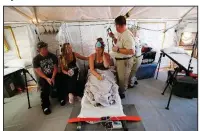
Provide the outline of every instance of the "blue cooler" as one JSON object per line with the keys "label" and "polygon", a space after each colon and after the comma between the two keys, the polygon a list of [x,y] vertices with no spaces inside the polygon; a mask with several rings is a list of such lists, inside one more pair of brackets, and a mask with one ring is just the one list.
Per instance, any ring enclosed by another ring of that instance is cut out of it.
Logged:
{"label": "blue cooler", "polygon": [[142,64],[139,68],[136,74],[136,76],[138,80],[150,78],[154,77],[155,72],[157,67],[157,63],[152,63],[150,64]]}

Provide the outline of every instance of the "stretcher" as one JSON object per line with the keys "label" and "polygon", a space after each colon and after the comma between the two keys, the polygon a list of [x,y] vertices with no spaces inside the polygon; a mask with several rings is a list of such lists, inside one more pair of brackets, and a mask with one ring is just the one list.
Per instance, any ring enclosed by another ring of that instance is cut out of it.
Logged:
{"label": "stretcher", "polygon": [[[81,130],[82,128],[82,123],[94,124],[95,123],[101,123],[103,127],[107,129],[108,127],[112,127],[108,124],[104,124],[107,123],[111,123],[111,125],[113,121],[117,121],[121,122],[123,126],[123,130],[128,130],[128,128],[126,126],[126,121],[132,122],[136,122],[136,123],[141,121],[141,119],[138,114],[128,115],[125,114],[123,110],[123,106],[121,102],[120,95],[119,97],[118,91],[116,97],[115,102],[116,103],[109,106],[96,106],[92,105],[85,94],[84,95],[81,102],[81,106],[79,111],[77,115],[70,118],[67,122],[68,123],[76,123],[76,130]],[[114,80],[115,82],[117,81],[115,80]]]}
{"label": "stretcher", "polygon": [[[67,123],[66,127],[64,131],[74,131],[78,130],[87,131],[94,131],[92,130],[99,131],[105,131],[103,130],[111,131],[109,130],[116,131],[122,131],[126,130],[131,131],[145,131],[145,129],[142,123],[142,121],[138,114],[136,109],[134,105],[123,105],[123,111],[126,115],[121,117],[121,118],[121,120],[118,119],[118,121],[122,122],[122,124],[123,128],[119,129],[111,129],[107,128],[107,130],[105,127],[108,122],[108,124],[110,123],[109,119],[111,118],[111,119],[115,120],[120,117],[111,117],[93,118],[83,118],[86,119],[86,123],[84,119],[83,121],[85,122],[81,122],[69,123],[68,120],[72,120],[78,120],[77,117],[79,114],[81,110],[81,108],[80,104],[75,104],[73,108],[71,114],[69,118],[67,121]],[[91,122],[92,119],[94,123]],[[125,119],[127,120],[123,120],[123,118]],[[91,121],[88,121],[89,120]],[[130,120],[132,121],[129,121]],[[94,122],[95,121],[97,122]],[[89,123],[91,124],[88,124]]]}

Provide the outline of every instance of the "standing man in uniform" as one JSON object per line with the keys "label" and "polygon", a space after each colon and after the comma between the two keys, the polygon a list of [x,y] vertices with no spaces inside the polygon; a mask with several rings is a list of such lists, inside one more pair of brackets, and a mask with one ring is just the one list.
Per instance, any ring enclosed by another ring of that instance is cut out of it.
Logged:
{"label": "standing man in uniform", "polygon": [[132,48],[135,43],[134,44],[133,34],[127,29],[126,24],[126,18],[123,16],[118,16],[115,20],[116,31],[119,33],[118,38],[114,38],[116,37],[112,33],[108,34],[113,38],[114,43],[115,43],[112,49],[113,52],[116,60],[117,72],[119,83],[119,92],[120,96],[122,99],[125,98],[125,94],[124,93],[128,87],[129,78],[133,64],[134,63],[133,56],[135,54],[134,50],[136,50]]}
{"label": "standing man in uniform", "polygon": [[142,45],[140,39],[137,35],[137,29],[133,29],[132,32],[134,36],[135,44],[135,55],[134,59],[135,63],[133,66],[131,71],[129,81],[130,79],[129,88],[133,88],[134,86],[138,84],[136,76],[136,73],[142,62],[143,57],[142,52]]}

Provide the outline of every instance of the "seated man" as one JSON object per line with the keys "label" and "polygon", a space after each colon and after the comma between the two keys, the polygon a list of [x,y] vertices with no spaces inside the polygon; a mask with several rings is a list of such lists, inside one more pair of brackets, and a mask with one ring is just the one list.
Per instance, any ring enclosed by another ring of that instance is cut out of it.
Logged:
{"label": "seated man", "polygon": [[58,61],[56,55],[53,54],[49,52],[48,51],[47,47],[48,47],[47,43],[41,42],[40,41],[37,45],[38,50],[39,54],[33,59],[33,66],[36,73],[39,77],[39,83],[41,87],[41,100],[42,104],[41,104],[44,114],[48,115],[49,114],[51,113],[50,107],[50,103],[49,98],[51,88],[55,85],[55,79],[57,72],[57,67]]}
{"label": "seated man", "polygon": [[102,38],[98,38],[97,41],[96,46],[95,44],[96,53],[92,54],[89,58],[89,63],[90,69],[88,77],[88,82],[86,83],[85,92],[84,92],[89,102],[95,106],[101,105],[103,106],[107,106],[111,105],[115,103],[116,96],[118,93],[118,87],[115,80],[114,81],[114,76],[112,72],[109,70],[108,70],[112,62],[111,61],[110,56],[109,54],[104,52],[104,44]]}

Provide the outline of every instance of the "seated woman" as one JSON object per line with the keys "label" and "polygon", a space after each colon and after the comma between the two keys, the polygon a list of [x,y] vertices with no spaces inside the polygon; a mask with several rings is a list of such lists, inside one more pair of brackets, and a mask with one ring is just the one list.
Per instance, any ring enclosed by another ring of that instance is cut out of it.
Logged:
{"label": "seated woman", "polygon": [[96,53],[95,53],[91,55],[90,54],[89,60],[89,64],[90,70],[93,75],[97,77],[97,79],[101,80],[104,78],[94,69],[105,70],[109,69],[110,64],[111,66],[111,62],[110,55],[108,53],[104,52],[104,48],[105,46],[102,38],[98,38],[97,41],[96,45],[95,46]]}
{"label": "seated woman", "polygon": [[69,99],[69,103],[71,103],[72,104],[74,100],[74,96],[78,96],[80,91],[81,90],[77,88],[79,87],[76,87],[78,76],[79,70],[76,64],[76,58],[83,60],[88,60],[89,58],[90,57],[86,57],[72,51],[72,46],[68,43],[64,43],[62,49],[61,64],[61,68],[62,72],[64,75],[64,82],[66,82],[67,86],[67,90],[69,94],[68,95]]}
{"label": "seated woman", "polygon": [[115,95],[116,95],[118,91],[118,87],[115,80],[114,81],[114,76],[110,69],[109,68],[112,64],[112,62],[109,54],[104,52],[104,48],[105,46],[103,41],[102,38],[98,38],[96,43],[95,46],[96,53],[90,55],[89,60],[89,65],[90,69],[88,74],[88,80],[85,87],[85,91],[84,94],[92,105],[97,106],[99,105],[103,106],[107,106],[111,105],[115,103]]}

